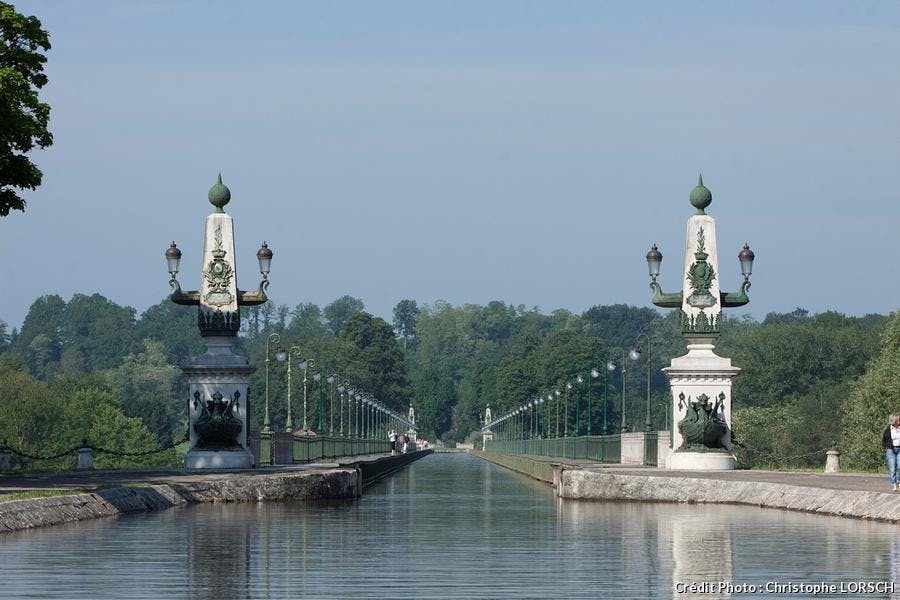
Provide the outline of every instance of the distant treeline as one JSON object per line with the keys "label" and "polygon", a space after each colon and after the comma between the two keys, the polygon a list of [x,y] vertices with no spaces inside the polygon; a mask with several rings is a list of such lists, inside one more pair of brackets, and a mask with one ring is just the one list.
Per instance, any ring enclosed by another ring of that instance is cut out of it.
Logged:
{"label": "distant treeline", "polygon": [[[651,356],[651,419],[655,427],[664,426],[669,386],[660,369],[685,350],[677,314],[623,305],[594,306],[580,315],[560,309],[550,314],[497,301],[481,305],[453,306],[443,302],[420,306],[410,299],[397,303],[392,324],[365,312],[363,301],[346,295],[323,308],[307,302],[292,307],[268,304],[245,311],[238,347],[259,370],[252,376],[250,395],[252,427],[260,428],[263,417],[266,342],[277,333],[284,348],[298,347],[298,355],[315,358],[323,374],[334,373],[401,413],[414,404],[422,433],[432,439],[458,442],[476,436],[487,404],[498,416],[530,399],[559,388],[611,360],[617,369],[607,373],[607,423],[617,428],[620,421],[622,361],[627,369],[626,420],[629,428],[642,429],[646,416],[647,356]],[[88,437],[92,443],[124,449],[147,449],[177,441],[186,432],[185,383],[178,367],[203,350],[194,310],[163,300],[140,315],[101,296],[76,294],[67,302],[55,294],[35,300],[19,332],[0,323],[0,379],[6,392],[0,399],[0,436],[25,451],[47,454]],[[717,350],[743,369],[734,386],[734,426],[736,437],[747,449],[738,454],[744,464],[783,466],[821,465],[823,455],[786,459],[839,444],[849,465],[868,468],[879,464],[879,439],[887,413],[900,410],[900,324],[897,316],[848,317],[832,311],[815,315],[799,308],[791,313],[771,313],[761,320],[726,318]],[[286,365],[270,361],[270,412],[273,428],[283,429],[286,413]],[[602,421],[603,375],[591,387],[592,433],[599,433]],[[303,377],[295,367],[293,420],[297,426]],[[142,464],[177,463],[173,452],[145,459]],[[309,380],[310,418],[314,417],[317,384]],[[641,345],[641,359],[623,358],[622,351]],[[574,430],[574,388],[570,392],[569,431]],[[106,456],[107,467],[126,460]]]}

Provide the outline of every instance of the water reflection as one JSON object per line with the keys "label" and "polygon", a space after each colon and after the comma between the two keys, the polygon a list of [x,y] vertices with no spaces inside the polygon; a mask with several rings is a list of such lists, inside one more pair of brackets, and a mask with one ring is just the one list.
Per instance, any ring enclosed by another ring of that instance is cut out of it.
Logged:
{"label": "water reflection", "polygon": [[729,582],[762,586],[768,581],[835,582],[897,580],[900,570],[900,545],[895,526],[747,507],[561,501],[543,484],[464,455],[434,455],[369,488],[362,500],[318,505],[287,503],[207,505],[0,536],[0,572],[8,597],[252,599],[299,598],[600,598],[727,598],[729,591],[710,589],[699,595],[676,591],[676,584]]}

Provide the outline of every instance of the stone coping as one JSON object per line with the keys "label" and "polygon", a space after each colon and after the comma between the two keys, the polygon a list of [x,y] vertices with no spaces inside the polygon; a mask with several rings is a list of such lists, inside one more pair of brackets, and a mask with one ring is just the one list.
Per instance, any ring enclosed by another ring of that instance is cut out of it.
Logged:
{"label": "stone coping", "polygon": [[900,523],[900,492],[892,492],[886,475],[855,473],[825,473],[742,470],[714,471],[680,471],[651,467],[603,465],[587,461],[518,455],[486,454],[476,452],[472,454],[516,471],[550,483],[542,471],[549,468],[554,469],[553,484],[559,497],[578,500],[740,504],[800,511],[828,515]]}
{"label": "stone coping", "polygon": [[431,453],[423,451],[392,456],[384,454],[344,457],[330,463],[316,463],[235,471],[193,472],[183,470],[79,471],[0,476],[0,493],[36,490],[59,490],[72,489],[74,493],[0,502],[0,533],[109,516],[166,509],[174,506],[205,502],[255,502],[269,500],[337,500],[358,498],[367,480],[387,475]]}
{"label": "stone coping", "polygon": [[601,470],[567,469],[560,474],[557,495],[562,498],[596,500],[742,504],[807,512],[819,514],[894,522],[900,522],[900,492],[860,490],[852,486],[852,477],[828,476],[829,480],[847,485],[843,487],[826,487],[785,482],[781,476],[791,474],[765,473],[768,478],[737,478],[728,476],[732,472],[719,472],[705,477],[696,472],[678,473],[631,473],[613,470]]}

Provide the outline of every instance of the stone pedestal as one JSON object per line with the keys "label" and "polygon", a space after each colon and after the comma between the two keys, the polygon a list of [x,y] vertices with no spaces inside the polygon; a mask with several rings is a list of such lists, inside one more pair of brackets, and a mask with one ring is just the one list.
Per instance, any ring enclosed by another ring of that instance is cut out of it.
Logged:
{"label": "stone pedestal", "polygon": [[[249,366],[247,359],[233,352],[234,336],[206,337],[207,350],[182,369],[188,379],[189,388],[188,401],[189,429],[190,434],[189,449],[185,459],[185,468],[190,469],[248,469],[254,466],[254,458],[249,448],[248,393],[249,376],[256,370]],[[236,437],[236,446],[229,448],[198,447],[199,439],[195,426],[203,413],[203,409],[212,399],[215,394],[220,394],[230,409],[230,414],[240,422],[242,428]]]}
{"label": "stone pedestal", "polygon": [[482,450],[486,451],[488,444],[492,443],[493,437],[493,432],[489,429],[483,431]]}
{"label": "stone pedestal", "polygon": [[644,461],[644,432],[626,432],[621,434],[620,464],[641,465]]}
{"label": "stone pedestal", "polygon": [[92,449],[89,447],[83,447],[78,449],[77,461],[75,468],[77,470],[92,470],[93,466]]}
{"label": "stone pedestal", "polygon": [[827,474],[832,473],[840,473],[840,452],[835,449],[826,451],[826,460],[824,472]]}
{"label": "stone pedestal", "polygon": [[[675,428],[673,432],[673,446],[675,450],[669,457],[667,467],[672,469],[695,470],[710,470],[735,469],[736,462],[731,450],[732,379],[740,372],[739,368],[732,366],[731,359],[718,356],[714,352],[713,338],[688,338],[688,353],[684,356],[673,359],[670,367],[663,369],[670,382],[673,406],[672,411]],[[681,450],[683,439],[677,425],[685,416],[690,403],[705,395],[713,405],[719,397],[724,396],[718,414],[729,426],[719,441],[725,450],[712,449],[708,451],[694,452]]]}

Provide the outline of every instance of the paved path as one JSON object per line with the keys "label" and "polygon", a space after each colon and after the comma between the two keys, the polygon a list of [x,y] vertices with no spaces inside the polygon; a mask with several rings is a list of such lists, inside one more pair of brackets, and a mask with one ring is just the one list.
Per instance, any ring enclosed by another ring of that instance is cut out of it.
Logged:
{"label": "paved path", "polygon": [[850,490],[878,492],[891,492],[891,487],[886,474],[849,473],[829,474],[810,472],[796,472],[753,470],[715,471],[710,472],[670,470],[633,465],[605,464],[590,460],[547,457],[543,456],[517,455],[537,461],[568,465],[591,471],[649,476],[670,477],[679,476],[702,479],[775,483],[836,490]]}
{"label": "paved path", "polygon": [[190,483],[221,479],[224,473],[238,473],[247,476],[258,476],[276,473],[333,469],[354,463],[375,460],[388,454],[376,454],[350,457],[344,457],[327,462],[312,463],[299,465],[268,467],[236,471],[190,472],[180,469],[144,470],[78,471],[0,475],[0,494],[30,490],[49,489],[66,489],[89,490],[100,488],[140,484],[146,485],[165,483]]}

